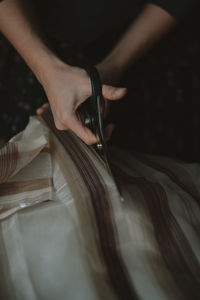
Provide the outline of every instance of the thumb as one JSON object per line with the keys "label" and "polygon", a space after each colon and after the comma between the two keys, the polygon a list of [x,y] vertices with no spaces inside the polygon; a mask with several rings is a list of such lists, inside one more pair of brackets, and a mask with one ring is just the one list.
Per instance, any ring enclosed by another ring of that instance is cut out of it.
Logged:
{"label": "thumb", "polygon": [[103,85],[102,93],[105,99],[112,100],[118,100],[124,97],[127,92],[127,90],[128,89],[124,88],[115,87],[107,85]]}

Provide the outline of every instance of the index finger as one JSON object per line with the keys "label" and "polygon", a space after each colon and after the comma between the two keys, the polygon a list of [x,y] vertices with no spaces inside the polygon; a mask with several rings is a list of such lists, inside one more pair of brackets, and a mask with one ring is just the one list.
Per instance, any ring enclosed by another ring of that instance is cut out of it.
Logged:
{"label": "index finger", "polygon": [[70,116],[67,120],[67,125],[70,130],[71,130],[87,144],[90,145],[98,143],[99,139],[98,136],[94,135],[91,130],[84,125],[83,124],[78,118],[76,114],[77,113],[74,113],[70,115]]}

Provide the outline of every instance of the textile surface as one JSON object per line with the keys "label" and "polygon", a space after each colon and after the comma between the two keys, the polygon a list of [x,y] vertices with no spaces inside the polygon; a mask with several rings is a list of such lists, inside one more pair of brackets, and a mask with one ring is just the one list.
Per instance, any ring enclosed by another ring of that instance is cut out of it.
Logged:
{"label": "textile surface", "polygon": [[165,157],[157,157],[146,155],[131,154],[115,148],[110,149],[114,173],[120,185],[125,201],[121,202],[116,187],[103,162],[92,148],[87,146],[69,131],[63,133],[48,128],[46,121],[33,117],[24,132],[19,134],[0,150],[0,209],[0,266],[1,277],[0,290],[1,299],[31,299],[86,300],[105,299],[143,299],[147,300],[164,299],[198,299],[200,291],[200,271],[199,266],[200,254],[199,228],[200,212],[200,165],[181,163]]}

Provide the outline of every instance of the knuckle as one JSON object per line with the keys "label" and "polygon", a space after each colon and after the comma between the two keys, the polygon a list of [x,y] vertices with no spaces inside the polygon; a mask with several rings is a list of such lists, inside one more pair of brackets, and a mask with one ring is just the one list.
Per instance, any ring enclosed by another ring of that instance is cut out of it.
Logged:
{"label": "knuckle", "polygon": [[56,116],[56,120],[57,124],[61,124],[59,125],[61,126],[65,129],[67,126],[68,128],[69,118],[66,114],[61,114]]}
{"label": "knuckle", "polygon": [[86,143],[88,146],[92,146],[94,143],[92,141],[88,140],[87,139]]}
{"label": "knuckle", "polygon": [[55,125],[58,130],[64,130],[65,128],[60,122],[56,121],[55,120]]}
{"label": "knuckle", "polygon": [[83,141],[83,142],[89,146],[93,144],[92,143],[90,139],[86,137],[80,137]]}
{"label": "knuckle", "polygon": [[62,116],[64,115],[60,116],[59,121],[60,123],[65,124],[66,124],[67,119],[66,116]]}

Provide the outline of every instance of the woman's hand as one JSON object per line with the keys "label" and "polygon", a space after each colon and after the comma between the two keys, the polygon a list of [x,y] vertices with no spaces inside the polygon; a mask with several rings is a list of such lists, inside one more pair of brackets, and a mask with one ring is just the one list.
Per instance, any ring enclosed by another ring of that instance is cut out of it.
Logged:
{"label": "woman's hand", "polygon": [[[76,108],[91,95],[91,85],[89,77],[83,69],[69,66],[65,64],[52,52],[40,31],[39,24],[32,1],[11,0],[7,0],[2,2],[0,9],[0,30],[17,50],[26,62],[42,85],[45,91],[51,107],[56,127],[61,130],[71,129],[73,131],[84,141],[88,144],[97,143],[98,137],[94,136],[91,131],[82,124],[78,119],[76,115]],[[103,94],[106,99],[113,100],[117,100],[123,97],[127,90],[104,85],[103,88]]]}
{"label": "woman's hand", "polygon": [[[76,111],[80,104],[86,100],[87,98],[91,96],[91,84],[90,79],[85,70],[77,67],[73,67],[60,62],[51,71],[46,74],[42,76],[41,83],[45,91],[50,104],[54,119],[57,129],[61,130],[65,130],[69,129],[76,133],[85,143],[89,144],[93,144],[98,142],[98,137],[93,134],[87,127],[83,125],[76,115]],[[122,98],[126,93],[126,88],[120,88],[107,85],[103,85],[102,93],[105,99],[111,100],[118,100]],[[107,131],[109,131],[108,135],[113,129],[113,125],[109,125]],[[38,113],[41,113],[41,110],[38,110]]]}

